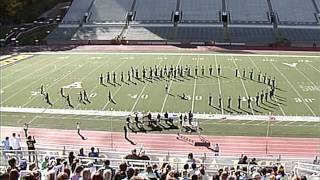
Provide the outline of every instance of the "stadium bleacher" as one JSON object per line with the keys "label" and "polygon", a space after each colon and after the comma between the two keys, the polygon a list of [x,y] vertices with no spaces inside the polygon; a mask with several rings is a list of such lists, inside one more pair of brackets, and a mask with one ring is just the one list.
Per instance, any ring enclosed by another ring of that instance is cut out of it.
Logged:
{"label": "stadium bleacher", "polygon": [[[317,6],[320,6],[320,0],[307,0],[302,3],[298,0],[248,0],[244,2],[233,0],[200,0],[196,1],[190,0],[185,0],[181,1],[175,0],[154,1],[146,0],[95,0],[91,1],[78,0],[74,0],[62,22],[64,25],[77,25],[76,30],[73,26],[69,31],[66,26],[61,29],[61,24],[48,38],[48,42],[57,43],[68,41],[63,43],[74,43],[82,40],[108,41],[118,38],[129,41],[154,41],[161,42],[172,41],[195,42],[205,42],[212,41],[224,43],[234,43],[270,45],[283,38],[293,42],[307,42],[309,46],[311,41],[319,41],[318,34],[320,30],[319,25],[320,20],[317,17]],[[226,1],[226,10],[229,16],[228,27],[223,28],[223,24],[221,21],[222,5]],[[181,13],[178,22],[174,24],[172,18],[172,13],[177,10]],[[270,14],[274,11],[277,25],[272,26]],[[132,12],[133,17],[132,21],[127,21],[126,17],[129,12]],[[88,12],[88,17],[87,21],[82,22],[86,12]]]}
{"label": "stadium bleacher", "polygon": [[195,1],[191,0],[183,0],[182,2],[181,0],[180,8],[182,12],[182,22],[188,22],[195,21],[193,22],[210,21],[214,21],[218,22],[219,20],[219,11],[221,11],[221,1],[219,0],[199,0]]}
{"label": "stadium bleacher", "polygon": [[125,39],[130,40],[152,40],[150,41],[159,40],[164,40],[168,39],[172,27],[166,26],[159,27],[141,26],[131,26],[128,31]]}
{"label": "stadium bleacher", "polygon": [[185,41],[189,41],[187,40],[194,41],[206,41],[204,42],[212,41],[224,42],[223,35],[222,28],[220,27],[178,27],[178,30],[176,36],[176,40]]}
{"label": "stadium bleacher", "polygon": [[67,43],[73,36],[76,31],[77,31],[78,27],[76,26],[66,26],[60,25],[51,33],[50,34],[47,38],[47,42],[50,43]]}
{"label": "stadium bleacher", "polygon": [[126,15],[130,8],[131,8],[132,0],[107,0],[109,1],[103,0],[96,0],[92,7],[91,11],[92,13],[90,19],[91,22],[96,23],[115,22],[125,22]]}
{"label": "stadium bleacher", "polygon": [[230,27],[229,29],[230,37],[231,41],[235,43],[252,43],[254,44],[255,42],[266,43],[271,43],[275,41],[276,39],[276,37],[272,28],[250,28],[234,27]]}
{"label": "stadium bleacher", "polygon": [[85,26],[78,29],[78,31],[73,35],[71,40],[112,40],[116,38],[121,32],[122,30],[122,26],[109,26],[95,27],[97,26],[92,27],[88,26],[90,27]]}
{"label": "stadium bleacher", "polygon": [[73,1],[68,11],[63,19],[62,23],[68,24],[79,23],[81,22],[84,16],[88,9],[88,8],[93,0],[73,0]]}
{"label": "stadium bleacher", "polygon": [[247,5],[243,5],[244,1],[234,0],[227,0],[227,8],[230,13],[231,18],[231,23],[268,23],[268,8],[267,1],[265,0],[248,0],[246,1]]}
{"label": "stadium bleacher", "polygon": [[176,6],[176,0],[163,0],[159,1],[141,0],[137,0],[135,5],[134,10],[136,13],[135,17],[135,21],[140,21],[145,22],[145,23],[149,21],[156,22],[162,21],[166,22],[170,22],[171,20],[172,12],[175,10]]}
{"label": "stadium bleacher", "polygon": [[313,5],[311,0],[304,0],[302,4],[300,0],[280,0],[282,1],[276,0],[271,0],[273,6],[273,10],[278,14],[279,22],[281,24],[291,24],[308,23],[312,24],[313,23],[317,23],[314,13],[316,12],[314,5]]}
{"label": "stadium bleacher", "polygon": [[320,30],[318,29],[312,29],[294,28],[279,28],[281,35],[292,42],[311,42],[311,43],[315,41],[319,42],[320,40]]}

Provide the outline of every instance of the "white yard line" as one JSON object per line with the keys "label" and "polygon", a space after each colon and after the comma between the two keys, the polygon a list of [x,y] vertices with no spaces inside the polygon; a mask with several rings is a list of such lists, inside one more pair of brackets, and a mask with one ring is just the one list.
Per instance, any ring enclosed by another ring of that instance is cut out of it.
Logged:
{"label": "white yard line", "polygon": [[[47,58],[44,58],[40,59],[35,59],[29,60],[27,65],[25,65],[21,68],[17,69],[19,68],[14,67],[13,69],[17,71],[6,73],[6,74],[2,76],[2,78],[6,78],[12,76],[16,75],[15,74],[15,73],[23,71],[31,67],[32,68],[34,68],[34,66],[36,63],[38,67],[39,65],[39,63],[44,63],[41,61],[45,61],[46,59]],[[10,65],[10,67],[17,65],[24,61],[28,59],[35,58],[40,58],[40,56],[35,56],[37,57],[31,56],[33,57],[27,57],[29,58],[25,59],[13,64],[14,65]],[[31,61],[33,62],[30,62]]]}
{"label": "white yard line", "polygon": [[316,68],[308,63],[306,63],[307,65],[311,67],[315,70],[319,72],[320,72],[320,70]]}
{"label": "white yard line", "polygon": [[271,62],[270,63],[281,75],[288,83],[298,96],[299,96],[306,106],[310,111],[313,115],[313,116],[317,116],[316,115],[311,108],[305,101],[303,97],[301,95],[292,84],[282,72]]}
{"label": "white yard line", "polygon": [[[93,73],[95,73],[97,69],[101,68],[101,66],[98,66],[92,70],[87,74],[80,79],[80,83],[81,82],[88,77]],[[58,100],[62,98],[62,96],[58,96],[60,97],[56,99],[52,104],[54,105]],[[72,88],[71,87],[67,93],[69,93],[70,92]],[[86,65],[88,63],[90,62],[88,62],[84,65],[80,67],[80,68]],[[65,75],[65,77],[63,79],[67,77]],[[75,69],[78,70],[79,68]],[[59,81],[62,80],[61,78]],[[57,83],[56,81],[54,84]],[[52,83],[51,87],[53,85]],[[50,106],[47,107],[50,108]],[[74,70],[73,72],[75,72]]]}
{"label": "white yard line", "polygon": [[[80,68],[85,67],[86,64],[88,64],[88,62],[83,65],[79,66],[68,73],[64,75],[58,79],[56,80],[58,81],[56,81],[49,86],[45,88],[49,89],[62,80],[66,79],[69,75],[75,72],[80,69]],[[37,97],[39,96],[33,96],[35,97],[31,97],[31,99],[26,103],[21,106],[24,107],[30,103]],[[60,100],[60,96],[56,101],[53,102],[53,104],[58,101],[59,98]]]}
{"label": "white yard line", "polygon": [[[230,56],[230,54],[226,53],[210,53],[212,54],[206,53],[160,53],[162,52],[157,53],[143,52],[144,53],[136,52],[91,52],[72,52],[68,51],[70,52],[47,52],[27,53],[20,53],[23,54],[58,54],[75,55],[84,54],[89,55],[87,54],[100,55],[119,55],[119,53],[123,54],[124,55],[175,55],[192,56],[196,55],[207,56],[215,55],[224,56]],[[262,54],[250,54],[250,56],[254,57],[264,57],[262,56],[271,57],[293,57],[312,58],[319,58],[320,56],[312,55],[276,55],[266,54],[260,53]],[[236,54],[235,52],[234,56],[243,56],[245,57],[249,55],[247,54]]]}
{"label": "white yard line", "polygon": [[[5,112],[26,113],[39,114],[43,113],[44,114],[67,115],[73,115],[96,116],[102,116],[123,117],[133,112],[123,111],[109,111],[89,110],[85,110],[63,109],[58,109],[36,108],[27,108],[7,107],[0,107],[0,112]],[[216,114],[194,114],[194,118],[199,119],[214,119],[219,120],[223,119],[232,120],[244,120],[248,121],[249,120],[266,121],[270,119],[270,115],[230,115],[224,114],[226,115]],[[298,121],[307,122],[305,121],[314,122],[320,122],[320,117],[314,116],[272,116],[276,119],[275,122],[280,121]],[[181,113],[170,113],[169,116],[178,118]],[[159,112],[151,112],[152,116],[156,116]]]}
{"label": "white yard line", "polygon": [[[118,69],[124,64],[122,63],[124,63],[128,60],[123,60],[119,65],[112,70],[114,72]],[[115,96],[122,87],[123,85],[124,87],[123,83],[122,85],[118,87],[116,91],[113,93],[113,97],[115,97]],[[110,102],[109,100],[103,107],[102,110],[106,110],[105,109],[108,105]],[[98,87],[98,86],[99,85],[95,86]]]}
{"label": "white yard line", "polygon": [[[220,78],[220,76],[219,76],[217,71],[216,71],[217,75],[218,84],[219,92],[220,96],[221,94],[221,98],[223,98],[221,87]],[[224,114],[224,104],[222,99],[221,109],[221,113]],[[216,55],[215,54],[214,58],[216,66],[216,69],[218,68],[218,64],[216,59]]]}
{"label": "white yard line", "polygon": [[[284,111],[278,101],[277,98],[274,98],[283,115],[286,116],[285,112]],[[248,56],[251,62],[254,66],[256,69],[257,70],[261,72],[260,68],[256,65],[256,63]]]}
{"label": "white yard line", "polygon": [[[143,88],[139,94],[135,102],[130,111],[130,112],[134,112],[133,111],[135,108],[141,97],[143,92],[144,92],[145,89],[148,84],[147,82],[146,82]],[[161,59],[157,66],[158,66],[162,63],[163,59]]]}
{"label": "white yard line", "polygon": [[[38,72],[42,70],[43,69],[44,69],[49,66],[56,63],[56,61],[52,61],[54,62],[49,63],[44,66],[43,66],[40,68],[36,70],[31,73],[27,74],[16,80],[11,83],[10,84],[3,87],[1,88],[4,90],[12,86],[13,85],[14,85],[18,82]],[[46,59],[48,59],[47,57]]]}
{"label": "white yard line", "polygon": [[135,108],[139,100],[142,95],[142,94],[144,91],[147,85],[147,83],[146,83],[138,96],[135,102],[130,111],[130,112],[134,112],[133,111]]}
{"label": "white yard line", "polygon": [[[191,112],[194,112],[194,106],[195,100],[196,86],[197,76],[194,75],[194,79],[193,92],[192,101]],[[197,65],[196,66],[198,67],[199,58],[199,54],[197,60]]]}
{"label": "white yard line", "polygon": [[[170,81],[170,83],[168,88],[168,92],[166,95],[162,105],[160,113],[161,112],[163,112],[168,96],[168,93],[169,93],[173,82],[172,78]],[[181,55],[179,60],[176,66],[176,69],[178,67],[181,61],[183,56]]]}
{"label": "white yard line", "polygon": [[[247,99],[249,96],[247,92],[247,90],[241,77],[240,80],[244,89]],[[231,58],[232,56],[232,60],[236,68],[239,69],[234,59],[234,57],[232,54]],[[252,102],[250,102],[250,106],[252,108],[250,108],[253,116],[254,114],[255,116],[252,104]]]}
{"label": "white yard line", "polygon": [[35,120],[40,117],[36,115],[36,116],[29,121],[28,124],[30,124]]}
{"label": "white yard line", "polygon": [[[17,91],[13,94],[10,96],[5,98],[5,100],[0,103],[1,105],[10,99],[14,97],[21,92],[24,91],[31,86],[36,83],[42,80],[43,79],[47,78],[47,76],[45,75],[50,74],[54,72],[58,70],[57,69],[53,69],[53,70],[46,73],[42,76],[42,78],[36,80],[26,86],[18,91]],[[69,65],[70,64],[74,63],[71,60],[71,62],[62,66],[61,68],[63,68]]]}
{"label": "white yard line", "polygon": [[316,87],[316,84],[305,75],[306,74],[301,71],[296,67],[295,68],[304,78],[305,76],[305,80],[306,78],[312,85]]}

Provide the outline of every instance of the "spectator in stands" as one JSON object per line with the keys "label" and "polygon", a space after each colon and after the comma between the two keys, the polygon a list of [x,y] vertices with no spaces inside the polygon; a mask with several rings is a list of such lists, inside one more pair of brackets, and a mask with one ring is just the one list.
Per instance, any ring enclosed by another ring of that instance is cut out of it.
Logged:
{"label": "spectator in stands", "polygon": [[95,171],[97,172],[93,173],[92,178],[92,180],[103,180],[103,178],[101,174],[100,175],[99,171]]}
{"label": "spectator in stands", "polygon": [[80,148],[78,156],[83,157],[87,156],[84,154],[84,149],[82,148]]}
{"label": "spectator in stands", "polygon": [[68,180],[68,175],[65,173],[64,172],[60,172],[57,177],[57,180]]}
{"label": "spectator in stands", "polygon": [[140,154],[140,159],[143,160],[150,160],[150,159],[146,154],[145,156],[145,152],[143,149]]}
{"label": "spectator in stands", "polygon": [[7,169],[7,173],[9,174],[11,170],[15,169],[19,170],[17,166],[15,165],[17,165],[17,161],[16,158],[12,157],[14,158],[10,158],[8,161],[9,167]]}
{"label": "spectator in stands", "polygon": [[181,172],[181,176],[183,180],[188,180],[189,178],[189,166],[190,165],[186,164],[183,166],[183,170]]}
{"label": "spectator in stands", "polygon": [[202,180],[209,180],[209,177],[205,170],[204,166],[200,166],[202,167],[199,169],[200,174],[198,175],[200,176]]}
{"label": "spectator in stands", "polygon": [[21,160],[20,158],[19,165],[19,169],[22,170],[27,170],[27,160],[23,158]]}
{"label": "spectator in stands", "polygon": [[95,148],[93,147],[91,147],[91,152],[89,152],[88,157],[99,157],[99,148],[97,148],[97,152],[95,152]]}
{"label": "spectator in stands", "polygon": [[197,166],[194,162],[191,166],[192,169],[191,170],[189,173],[189,177],[193,176],[192,175],[196,174],[197,170],[198,172]]}
{"label": "spectator in stands", "polygon": [[193,156],[193,153],[189,153],[188,156],[188,158],[187,163],[192,164],[196,163],[196,161]]}
{"label": "spectator in stands", "polygon": [[10,150],[10,144],[9,137],[6,137],[5,140],[2,141],[3,149],[5,153],[6,150]]}
{"label": "spectator in stands", "polygon": [[248,159],[247,156],[242,156],[244,157],[240,158],[240,161],[239,159],[238,164],[248,164],[247,159]]}
{"label": "spectator in stands", "polygon": [[17,138],[16,135],[16,133],[13,133],[11,138],[10,141],[10,146],[11,146],[13,150],[21,150],[21,144],[20,146],[21,138],[20,140],[20,135],[19,133]]}
{"label": "spectator in stands", "polygon": [[256,158],[254,158],[248,163],[251,165],[257,165]]}
{"label": "spectator in stands", "polygon": [[82,180],[91,180],[91,172],[89,168],[85,168],[82,172],[82,179],[80,178]]}
{"label": "spectator in stands", "polygon": [[9,174],[9,180],[18,180],[19,178],[19,171],[16,169],[12,169]]}
{"label": "spectator in stands", "polygon": [[284,168],[281,164],[278,169],[277,176],[276,175],[276,180],[288,179],[288,178],[284,171]]}
{"label": "spectator in stands", "polygon": [[111,167],[110,166],[110,161],[109,160],[105,160],[103,163],[103,167],[102,167],[98,170],[102,172],[102,173],[106,170],[110,170],[112,174],[111,178],[113,178],[114,174],[115,174],[115,170]]}
{"label": "spectator in stands", "polygon": [[44,170],[44,169],[48,168],[49,164],[49,158],[50,157],[46,156],[41,164],[41,169]]}
{"label": "spectator in stands", "polygon": [[220,178],[218,174],[214,174],[212,178],[212,180],[220,180]]}
{"label": "spectator in stands", "polygon": [[220,177],[221,180],[227,180],[228,176],[228,172],[224,171],[223,171]]}
{"label": "spectator in stands", "polygon": [[69,151],[68,160],[69,164],[71,165],[73,162],[75,158],[74,154],[75,153],[71,151],[70,153]]}
{"label": "spectator in stands", "polygon": [[9,180],[9,174],[8,173],[4,173],[0,172],[0,179],[3,180]]}
{"label": "spectator in stands", "polygon": [[71,180],[79,180],[81,177],[81,173],[83,169],[83,167],[81,166],[77,166],[75,169],[75,171],[73,175],[71,176]]}
{"label": "spectator in stands", "polygon": [[166,179],[168,174],[171,170],[171,166],[167,163],[164,163],[162,167],[162,172],[160,178],[160,180],[165,180]]}
{"label": "spectator in stands", "polygon": [[144,179],[156,179],[157,177],[154,173],[152,169],[151,165],[146,165],[145,169],[146,170],[138,175],[144,177]]}
{"label": "spectator in stands", "polygon": [[31,158],[32,156],[32,161],[35,161],[35,151],[34,153],[35,149],[35,144],[36,142],[34,136],[33,137],[29,136],[28,135],[26,143],[28,148],[29,160],[31,163]]}
{"label": "spectator in stands", "polygon": [[128,179],[128,180],[132,178],[134,175],[135,171],[131,166],[129,169],[128,167],[127,174],[127,178],[124,179]]}
{"label": "spectator in stands", "polygon": [[137,155],[137,153],[136,149],[134,149],[130,152],[132,153],[126,156],[125,155],[125,159],[130,159],[137,160],[141,158]]}
{"label": "spectator in stands", "polygon": [[103,172],[103,180],[112,180],[112,171],[109,169],[105,170]]}
{"label": "spectator in stands", "polygon": [[127,164],[125,163],[121,163],[119,166],[119,170],[117,171],[115,175],[114,180],[121,180],[127,177],[126,171],[127,169]]}
{"label": "spectator in stands", "polygon": [[68,179],[70,179],[71,171],[69,168],[64,168],[63,172],[67,174],[68,175]]}
{"label": "spectator in stands", "polygon": [[159,172],[157,164],[154,164],[152,167],[154,174],[158,177],[156,178],[160,178],[160,172]]}

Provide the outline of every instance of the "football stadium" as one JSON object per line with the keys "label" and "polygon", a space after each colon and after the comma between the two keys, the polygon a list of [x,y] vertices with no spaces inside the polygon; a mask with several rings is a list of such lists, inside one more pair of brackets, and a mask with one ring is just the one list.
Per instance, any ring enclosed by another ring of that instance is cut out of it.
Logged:
{"label": "football stadium", "polygon": [[60,0],[34,1],[18,0],[10,1],[0,0],[0,53],[0,131],[1,137],[0,179],[51,180],[178,180],[259,180],[320,179],[320,0],[123,0]]}

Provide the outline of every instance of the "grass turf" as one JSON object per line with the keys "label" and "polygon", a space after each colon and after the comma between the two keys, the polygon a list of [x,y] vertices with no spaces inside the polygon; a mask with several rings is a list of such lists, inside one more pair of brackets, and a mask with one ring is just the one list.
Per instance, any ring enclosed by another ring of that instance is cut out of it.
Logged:
{"label": "grass turf", "polygon": [[[267,114],[280,115],[319,116],[320,102],[320,87],[319,83],[320,67],[320,58],[316,56],[311,57],[303,56],[282,56],[219,54],[191,54],[169,53],[127,53],[65,54],[54,53],[43,55],[37,55],[27,60],[2,69],[1,82],[1,107],[19,107],[50,108],[39,93],[40,86],[44,85],[45,91],[49,93],[54,109],[68,109],[65,99],[60,96],[60,88],[76,82],[81,82],[81,88],[65,88],[65,94],[70,94],[71,102],[75,109],[108,110],[149,112],[186,112],[190,110],[196,113],[233,114],[245,114],[252,113],[256,115],[269,115]],[[187,65],[191,66],[191,75],[194,76],[194,67],[198,65],[198,77],[147,79],[127,81],[127,72],[132,67],[137,68],[141,71],[143,66],[147,68],[156,66],[175,67],[180,64],[183,68]],[[205,125],[204,134],[237,135],[265,135],[266,123],[246,121],[227,122],[210,121],[213,126],[206,126],[207,121],[205,120],[200,124]],[[267,102],[258,107],[253,104],[253,109],[247,108],[246,96],[255,97],[257,92],[267,89],[267,85],[256,81],[259,71],[276,78],[278,100]],[[281,121],[271,128],[271,135],[278,136],[288,136],[319,137],[319,123],[312,124],[290,122],[286,125],[280,126]],[[51,122],[52,118],[40,118],[47,115],[36,115],[40,116],[32,124],[41,126],[73,128],[74,123],[73,116],[65,118],[62,122],[57,118],[54,122],[61,122],[57,124]],[[106,84],[106,86],[99,85],[99,77],[101,73],[105,74],[109,72],[116,72],[118,85]],[[87,90],[91,103],[84,104],[77,101],[80,90]],[[17,125],[13,118],[2,112],[2,125]],[[105,130],[100,121],[93,124],[87,123],[86,127],[90,129]],[[240,70],[239,74],[243,75],[243,69],[246,68],[246,78],[234,77],[236,67]],[[241,110],[237,109],[237,96],[244,97]],[[232,109],[226,108],[228,96],[232,97]],[[218,107],[218,99],[220,93],[223,100],[223,109]],[[108,99],[108,91],[110,91],[116,104],[110,103]],[[208,97],[210,93],[213,97],[213,106],[208,106]],[[113,131],[121,130],[123,123],[119,124],[115,123]],[[209,75],[208,68],[210,64],[214,67],[213,75]],[[120,72],[124,72],[125,82],[121,84],[120,77]],[[254,81],[248,78],[250,70],[254,71]],[[221,66],[221,77],[217,76],[217,65]],[[201,75],[201,65],[205,66],[205,76]],[[182,100],[179,96],[184,93],[189,100]],[[170,95],[166,93],[164,87],[168,83]],[[107,119],[120,119],[108,117]],[[34,114],[22,115],[29,116]]]}

